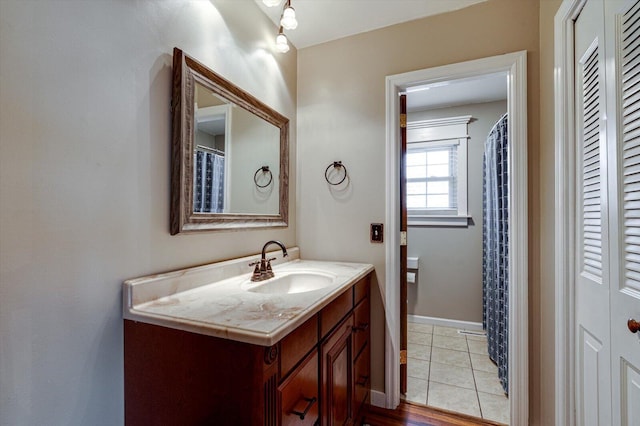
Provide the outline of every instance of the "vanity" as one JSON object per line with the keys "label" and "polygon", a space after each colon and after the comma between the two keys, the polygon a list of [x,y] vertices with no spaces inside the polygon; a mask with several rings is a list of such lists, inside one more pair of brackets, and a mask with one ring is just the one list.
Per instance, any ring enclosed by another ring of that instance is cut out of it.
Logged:
{"label": "vanity", "polygon": [[[360,424],[369,399],[370,377],[370,281],[374,266],[368,264],[301,260],[298,248],[292,248],[284,262],[280,252],[265,253],[269,244],[279,245],[284,255],[288,250],[278,241],[268,241],[261,254],[125,281],[123,289],[125,396],[125,420],[127,425],[343,425]],[[170,234],[288,228],[289,202],[289,119],[177,48],[173,51],[172,137]]]}
{"label": "vanity", "polygon": [[252,283],[249,264],[261,259],[258,255],[125,281],[123,290],[125,393],[125,419],[127,425],[327,425],[360,424],[369,399],[370,357],[369,325],[370,321],[370,281],[374,266],[367,264],[300,260],[298,248],[292,248],[284,262],[279,252],[268,253],[269,257],[278,256],[273,266],[274,278]]}

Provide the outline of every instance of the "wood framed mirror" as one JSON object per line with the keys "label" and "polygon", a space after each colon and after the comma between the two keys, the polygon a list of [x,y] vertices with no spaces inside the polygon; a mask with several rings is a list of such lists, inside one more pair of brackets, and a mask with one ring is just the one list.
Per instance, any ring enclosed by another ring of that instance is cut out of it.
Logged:
{"label": "wood framed mirror", "polygon": [[170,230],[171,234],[201,231],[223,231],[287,227],[288,220],[289,119],[178,49],[174,48],[173,63],[172,134]]}

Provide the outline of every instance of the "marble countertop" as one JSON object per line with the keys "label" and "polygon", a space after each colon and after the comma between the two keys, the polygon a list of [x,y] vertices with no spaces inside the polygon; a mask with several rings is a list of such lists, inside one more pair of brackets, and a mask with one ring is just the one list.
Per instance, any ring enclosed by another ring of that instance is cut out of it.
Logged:
{"label": "marble countertop", "polygon": [[[373,271],[373,265],[367,264],[303,260],[299,259],[299,251],[295,248],[290,250],[290,261],[278,260],[273,268],[275,276],[298,272],[315,271],[331,275],[334,279],[330,286],[311,291],[291,294],[266,294],[245,290],[260,284],[250,282],[251,270],[246,265],[260,256],[254,256],[125,281],[123,291],[123,318],[218,337],[266,346],[272,346],[333,300],[355,282]],[[249,271],[238,275],[233,272]]]}

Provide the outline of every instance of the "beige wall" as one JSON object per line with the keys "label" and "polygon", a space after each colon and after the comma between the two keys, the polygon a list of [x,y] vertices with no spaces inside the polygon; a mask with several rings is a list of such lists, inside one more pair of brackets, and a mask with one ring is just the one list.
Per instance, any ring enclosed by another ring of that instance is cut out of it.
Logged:
{"label": "beige wall", "polygon": [[408,284],[408,313],[422,316],[482,323],[482,295],[483,271],[482,265],[483,251],[482,241],[483,225],[483,164],[484,144],[492,127],[507,110],[507,101],[500,101],[409,113],[407,121],[421,120],[471,115],[474,119],[468,124],[467,187],[468,211],[471,219],[468,227],[408,226],[408,256],[419,257],[419,270],[416,283]]}
{"label": "beige wall", "polygon": [[537,244],[533,253],[533,265],[540,265],[534,269],[534,282],[538,283],[530,289],[531,304],[536,310],[530,326],[530,339],[533,373],[540,375],[533,382],[532,392],[536,398],[532,401],[538,423],[542,425],[551,425],[554,421],[555,349],[554,340],[556,327],[554,317],[555,313],[554,260],[554,181],[555,177],[554,132],[554,17],[563,0],[540,0],[540,128],[538,160],[536,163],[537,171],[538,196],[537,209],[532,213],[538,218],[536,238]]}
{"label": "beige wall", "polygon": [[123,425],[123,361],[121,284],[127,278],[256,253],[268,239],[277,238],[289,246],[296,244],[295,215],[290,213],[291,225],[283,230],[169,236],[170,111],[172,50],[175,45],[292,119],[291,212],[295,209],[296,50],[284,55],[271,53],[269,46],[277,29],[251,1],[238,8],[237,1],[43,1],[1,0],[0,13],[0,425]]}
{"label": "beige wall", "polygon": [[[553,294],[548,292],[549,280],[541,293],[540,260],[541,241],[540,192],[540,114],[540,45],[539,0],[491,0],[462,10],[410,22],[300,50],[298,54],[298,87],[299,191],[298,195],[299,241],[304,257],[366,261],[375,264],[378,289],[373,298],[372,343],[372,387],[381,392],[384,388],[384,327],[382,296],[385,286],[385,254],[383,246],[370,244],[368,236],[368,223],[385,221],[385,76],[522,50],[528,50],[528,100],[530,252],[531,334],[530,349],[531,424],[550,424],[553,417],[553,364],[548,358],[553,352],[553,330],[546,329],[541,333],[543,319],[553,308]],[[349,167],[352,183],[347,193],[337,195],[329,191],[322,175],[325,166],[332,160],[341,160]],[[541,29],[550,31],[545,22]],[[551,230],[544,229],[545,239]],[[545,186],[545,195],[552,189]],[[543,356],[546,364],[540,367]],[[544,184],[550,181],[545,175]]]}

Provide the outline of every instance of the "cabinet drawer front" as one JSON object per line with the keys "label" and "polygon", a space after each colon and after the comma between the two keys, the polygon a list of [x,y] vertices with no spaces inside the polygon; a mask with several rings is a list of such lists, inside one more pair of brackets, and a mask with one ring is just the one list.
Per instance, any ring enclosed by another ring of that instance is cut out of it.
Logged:
{"label": "cabinet drawer front", "polygon": [[315,347],[318,341],[318,318],[316,314],[301,326],[292,332],[281,341],[281,377],[285,377],[304,357],[311,349]]}
{"label": "cabinet drawer front", "polygon": [[371,273],[364,278],[357,282],[354,286],[354,304],[356,304],[365,297],[369,295],[370,279]]}
{"label": "cabinet drawer front", "polygon": [[350,288],[346,291],[322,310],[320,314],[321,322],[321,336],[326,336],[349,312],[353,306],[353,296],[352,289]]}
{"label": "cabinet drawer front", "polygon": [[369,394],[370,382],[370,345],[366,344],[365,348],[359,355],[355,361],[354,370],[354,405],[355,413],[358,413],[362,404],[366,402]]}
{"label": "cabinet drawer front", "polygon": [[291,375],[288,379],[283,382],[278,389],[281,400],[281,419],[280,424],[284,426],[291,425],[314,425],[318,419],[319,415],[319,398],[318,363],[318,353],[315,351],[309,355]]}
{"label": "cabinet drawer front", "polygon": [[365,344],[369,341],[370,329],[370,306],[369,299],[365,298],[354,310],[354,345],[355,354],[357,355],[362,349]]}

